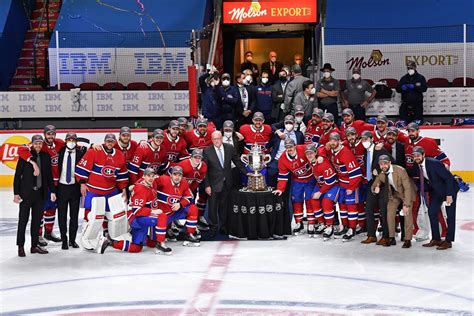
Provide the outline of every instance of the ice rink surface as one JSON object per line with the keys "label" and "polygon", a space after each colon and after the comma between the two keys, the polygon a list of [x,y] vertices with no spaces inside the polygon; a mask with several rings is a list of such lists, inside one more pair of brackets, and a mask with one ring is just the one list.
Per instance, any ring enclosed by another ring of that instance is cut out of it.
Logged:
{"label": "ice rink surface", "polygon": [[89,253],[80,249],[61,250],[60,243],[49,243],[47,255],[29,254],[29,231],[26,240],[27,258],[18,258],[15,242],[18,208],[12,201],[13,196],[10,190],[3,189],[0,193],[0,243],[1,247],[0,280],[0,313],[5,314],[147,315],[371,315],[449,314],[468,315],[474,314],[474,192],[458,193],[456,240],[452,249],[444,251],[423,247],[416,241],[411,249],[403,249],[397,238],[397,246],[387,247],[360,244],[363,236],[357,236],[355,240],[347,243],[337,240],[324,242],[321,238],[309,239],[307,235],[292,237],[285,241],[225,241],[203,242],[199,248],[184,247],[179,243],[169,243],[174,253],[170,256],[156,255],[150,247],[138,254],[124,253],[109,247],[104,255]]}

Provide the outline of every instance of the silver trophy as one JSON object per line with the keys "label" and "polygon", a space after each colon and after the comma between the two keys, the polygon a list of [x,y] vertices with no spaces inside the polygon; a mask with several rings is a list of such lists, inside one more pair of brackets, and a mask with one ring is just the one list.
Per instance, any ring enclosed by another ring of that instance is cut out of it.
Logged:
{"label": "silver trophy", "polygon": [[271,159],[270,155],[264,153],[259,145],[254,144],[248,154],[243,154],[241,157],[242,162],[254,172],[248,176],[248,183],[246,191],[264,191],[268,190],[266,183],[265,178],[260,172],[262,170],[267,166]]}

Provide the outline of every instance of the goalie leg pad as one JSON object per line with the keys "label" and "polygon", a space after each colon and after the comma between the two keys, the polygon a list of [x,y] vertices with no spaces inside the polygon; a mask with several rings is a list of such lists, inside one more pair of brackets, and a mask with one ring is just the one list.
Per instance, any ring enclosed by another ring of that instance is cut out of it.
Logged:
{"label": "goalie leg pad", "polygon": [[100,196],[92,197],[93,193],[88,192],[86,198],[86,202],[85,207],[91,210],[88,216],[89,220],[83,230],[82,239],[82,244],[84,248],[89,250],[97,248],[98,238],[102,231],[102,223],[104,219],[105,214],[106,202],[105,197],[98,197]]}

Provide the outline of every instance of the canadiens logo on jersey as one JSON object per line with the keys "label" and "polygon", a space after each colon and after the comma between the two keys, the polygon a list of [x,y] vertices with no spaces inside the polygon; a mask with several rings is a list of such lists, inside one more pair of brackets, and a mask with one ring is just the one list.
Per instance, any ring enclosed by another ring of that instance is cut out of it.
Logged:
{"label": "canadiens logo on jersey", "polygon": [[181,202],[180,201],[180,198],[175,196],[169,196],[167,199],[166,203],[170,205],[177,203]]}
{"label": "canadiens logo on jersey", "polygon": [[158,173],[159,169],[161,165],[162,164],[156,163],[150,163],[147,168],[151,168],[156,172],[154,173]]}
{"label": "canadiens logo on jersey", "polygon": [[110,166],[103,166],[101,170],[101,174],[105,177],[111,177],[115,176],[115,168]]}
{"label": "canadiens logo on jersey", "polygon": [[151,205],[150,205],[152,209],[158,209],[159,202],[158,199],[154,199],[151,203]]}
{"label": "canadiens logo on jersey", "polygon": [[406,163],[410,164],[414,164],[414,162],[413,155],[407,154],[405,155]]}
{"label": "canadiens logo on jersey", "polygon": [[58,166],[59,158],[58,156],[52,156],[51,159],[51,166]]}
{"label": "canadiens logo on jersey", "polygon": [[167,156],[168,160],[171,161],[176,161],[177,159],[177,155],[173,153],[168,153]]}
{"label": "canadiens logo on jersey", "polygon": [[294,174],[297,175],[303,175],[309,171],[309,166],[310,165],[306,164],[301,167],[295,170],[294,169]]}

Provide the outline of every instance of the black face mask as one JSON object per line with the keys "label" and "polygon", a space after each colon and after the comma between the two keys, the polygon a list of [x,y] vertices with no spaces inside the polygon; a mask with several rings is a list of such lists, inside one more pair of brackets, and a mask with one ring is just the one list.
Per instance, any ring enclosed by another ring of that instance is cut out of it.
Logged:
{"label": "black face mask", "polygon": [[287,77],[281,76],[280,75],[279,80],[283,82],[287,81]]}

